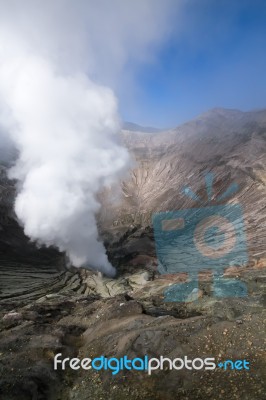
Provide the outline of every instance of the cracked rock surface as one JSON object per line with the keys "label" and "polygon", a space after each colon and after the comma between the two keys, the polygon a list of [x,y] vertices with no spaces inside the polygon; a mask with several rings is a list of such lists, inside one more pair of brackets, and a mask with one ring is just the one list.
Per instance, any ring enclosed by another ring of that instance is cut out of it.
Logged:
{"label": "cracked rock surface", "polygon": [[[95,399],[99,398],[120,399],[190,399],[263,399],[265,376],[265,302],[266,268],[266,264],[236,272],[248,286],[249,296],[245,298],[223,299],[214,298],[208,290],[210,277],[206,275],[202,282],[202,297],[187,303],[164,303],[163,298],[163,289],[173,282],[173,277],[148,277],[145,271],[140,271],[130,276],[125,276],[113,281],[84,270],[73,270],[60,275],[65,284],[41,297],[22,299],[18,297],[1,300],[0,327],[0,353],[1,399]],[[170,370],[156,371],[149,377],[146,372],[121,371],[113,377],[109,371],[100,372],[84,370],[74,371],[68,368],[63,372],[53,370],[53,358],[56,353],[62,353],[64,357],[92,358],[103,355],[107,357],[122,357],[126,355],[131,358],[144,356],[178,358],[186,356],[193,358],[200,357],[215,357],[217,361],[228,359],[247,359],[251,365],[251,371],[180,371]],[[182,276],[175,276],[175,282],[182,281]],[[227,275],[234,277],[235,271],[228,271]]]}

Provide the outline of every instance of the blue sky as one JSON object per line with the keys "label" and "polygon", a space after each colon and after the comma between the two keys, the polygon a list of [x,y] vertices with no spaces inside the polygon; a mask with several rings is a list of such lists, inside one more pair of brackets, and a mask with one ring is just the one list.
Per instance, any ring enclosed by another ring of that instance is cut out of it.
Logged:
{"label": "blue sky", "polygon": [[172,27],[171,35],[157,49],[154,62],[139,66],[135,78],[137,86],[134,102],[129,103],[120,98],[120,108],[123,119],[145,125],[160,127],[169,127],[177,125],[211,108],[217,107],[234,108],[245,111],[253,109],[266,107],[266,0],[189,0],[183,2],[181,13],[175,21],[171,21]]}

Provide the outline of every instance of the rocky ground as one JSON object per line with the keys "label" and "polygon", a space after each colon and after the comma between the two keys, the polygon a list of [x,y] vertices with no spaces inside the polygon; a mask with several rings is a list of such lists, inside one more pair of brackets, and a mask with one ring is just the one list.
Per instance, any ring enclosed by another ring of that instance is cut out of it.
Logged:
{"label": "rocky ground", "polygon": [[[225,273],[226,277],[237,277],[247,284],[249,296],[244,298],[221,299],[213,297],[210,274],[201,274],[199,294],[186,303],[166,303],[163,299],[163,291],[171,284],[185,280],[183,275],[167,276],[158,276],[151,271],[139,270],[134,273],[123,274],[115,280],[84,270],[59,271],[47,278],[46,287],[38,291],[5,297],[7,290],[1,295],[0,330],[0,353],[1,399],[9,400],[18,399],[111,399],[197,399],[265,399],[265,309],[266,265],[265,261],[243,269],[231,268]],[[56,353],[62,353],[64,357],[93,357],[101,355],[119,357],[127,354],[129,358],[142,357],[146,354],[155,357],[162,355],[172,358],[181,357],[215,357],[217,361],[228,359],[247,359],[251,364],[251,371],[224,371],[218,369],[214,371],[156,371],[149,377],[146,372],[123,371],[113,377],[111,372],[72,371],[69,367],[65,372],[53,370],[53,358]]]}
{"label": "rocky ground", "polygon": [[[65,257],[54,249],[38,249],[24,234],[13,213],[14,183],[6,178],[7,164],[2,164],[0,171],[0,400],[45,400],[130,399],[170,400],[225,399],[264,400],[265,395],[266,364],[265,360],[266,250],[266,201],[266,162],[266,112],[242,113],[238,111],[216,109],[176,129],[166,132],[141,132],[139,127],[122,132],[122,139],[136,159],[136,165],[122,185],[123,193],[118,207],[111,202],[113,188],[99,195],[103,206],[98,218],[100,232],[105,242],[110,260],[117,269],[117,278],[110,279],[96,272],[84,269],[66,268]],[[248,266],[232,266],[224,270],[224,279],[240,279],[247,287],[248,295],[244,297],[226,298],[214,297],[212,271],[201,271],[199,287],[187,294],[186,302],[165,302],[164,291],[173,285],[185,282],[188,278],[189,266],[185,265],[182,273],[159,275],[151,216],[155,212],[196,207],[195,203],[180,194],[183,184],[189,185],[207,202],[204,184],[204,174],[209,170],[215,174],[214,199],[234,181],[239,184],[239,191],[229,199],[227,205],[239,203],[243,206],[249,256]],[[55,353],[62,353],[64,357],[127,356],[131,358],[147,355],[151,357],[215,357],[217,361],[245,359],[250,362],[250,371],[231,371],[218,368],[213,371],[164,370],[155,372],[150,376],[145,372],[125,371],[113,376],[110,371],[97,372],[78,370],[53,371],[53,361]]]}

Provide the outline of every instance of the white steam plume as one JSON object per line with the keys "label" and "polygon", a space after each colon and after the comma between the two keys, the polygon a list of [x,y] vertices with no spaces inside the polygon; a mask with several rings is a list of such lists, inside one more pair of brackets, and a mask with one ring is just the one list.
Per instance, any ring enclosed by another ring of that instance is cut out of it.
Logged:
{"label": "white steam plume", "polygon": [[[100,206],[96,199],[98,190],[120,178],[130,163],[128,153],[118,142],[119,122],[116,99],[111,89],[100,85],[100,81],[110,84],[114,89],[117,85],[117,77],[130,57],[139,55],[142,60],[146,48],[160,37],[164,30],[162,21],[166,21],[170,5],[162,8],[161,3],[144,0],[133,6],[135,22],[150,13],[154,18],[142,39],[133,20],[128,28],[122,23],[123,30],[119,24],[119,19],[130,15],[130,9],[121,1],[51,1],[0,1],[0,124],[13,140],[19,152],[17,163],[10,171],[10,176],[19,181],[19,191],[15,204],[15,211],[29,237],[41,244],[57,246],[61,251],[65,250],[74,266],[88,265],[109,275],[114,275],[114,269],[108,261],[103,244],[99,241],[95,217]],[[101,64],[104,59],[104,38],[108,55],[116,59],[109,58],[109,69]],[[114,28],[109,35],[101,32],[101,17],[110,30],[110,23]],[[126,49],[129,45],[132,49],[132,54]],[[168,11],[163,14],[161,9]],[[155,28],[157,23],[159,32]]]}
{"label": "white steam plume", "polygon": [[[15,78],[11,77],[14,84],[5,91],[5,98],[16,120],[16,125],[12,130],[12,136],[20,151],[20,156],[15,167],[11,169],[10,176],[21,181],[21,187],[15,203],[15,212],[24,225],[25,233],[31,238],[47,245],[54,244],[61,250],[66,252],[74,265],[79,266],[87,263],[96,268],[100,268],[109,275],[113,270],[107,259],[102,243],[97,240],[97,230],[94,216],[100,207],[94,197],[98,190],[119,174],[128,163],[127,151],[117,144],[114,135],[119,129],[116,111],[116,101],[111,91],[94,84],[84,75],[65,77],[57,76],[48,62],[32,57],[20,59],[20,65]],[[12,62],[5,72],[0,71],[5,82],[10,82]]]}

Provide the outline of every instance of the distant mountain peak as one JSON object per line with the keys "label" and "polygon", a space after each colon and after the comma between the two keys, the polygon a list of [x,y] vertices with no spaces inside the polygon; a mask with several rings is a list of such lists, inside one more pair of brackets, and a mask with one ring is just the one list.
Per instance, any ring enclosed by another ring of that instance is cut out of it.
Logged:
{"label": "distant mountain peak", "polygon": [[125,121],[122,126],[122,129],[134,132],[152,133],[156,133],[164,130],[148,126],[143,126],[130,122]]}

